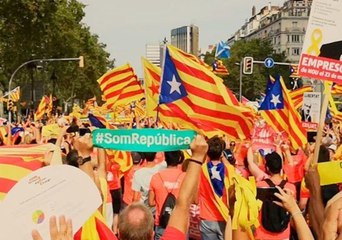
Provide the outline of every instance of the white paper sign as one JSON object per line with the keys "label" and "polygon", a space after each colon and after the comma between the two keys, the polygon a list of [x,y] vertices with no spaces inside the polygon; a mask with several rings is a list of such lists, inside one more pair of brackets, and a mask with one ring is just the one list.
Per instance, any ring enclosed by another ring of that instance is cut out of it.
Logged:
{"label": "white paper sign", "polygon": [[341,33],[342,25],[342,0],[314,0],[312,3],[310,15],[301,57],[299,67],[299,75],[306,77],[337,82],[342,82],[342,63],[341,59],[342,51],[342,31]]}
{"label": "white paper sign", "polygon": [[303,101],[303,105],[301,109],[302,126],[307,129],[316,130],[317,130],[318,125],[320,120],[321,98],[321,93],[317,92],[305,92],[304,94]]}
{"label": "white paper sign", "polygon": [[45,167],[33,172],[21,180],[10,190],[1,204],[0,227],[1,236],[0,239],[7,239],[16,240],[31,239],[31,233],[33,229],[37,229],[44,239],[50,239],[49,230],[49,220],[51,216],[58,216],[63,215],[72,220],[73,226],[73,231],[76,232],[95,211],[101,204],[102,200],[98,189],[89,176],[79,169],[68,165],[58,165]]}

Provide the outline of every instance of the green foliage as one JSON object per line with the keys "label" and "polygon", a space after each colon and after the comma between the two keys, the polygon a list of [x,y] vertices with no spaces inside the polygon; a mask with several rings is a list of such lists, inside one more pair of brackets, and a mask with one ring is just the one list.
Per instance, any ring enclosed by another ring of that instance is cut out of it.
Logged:
{"label": "green foliage", "polygon": [[[254,39],[249,41],[242,40],[235,42],[231,49],[231,57],[227,60],[223,61],[229,71],[230,75],[224,78],[225,84],[233,91],[238,94],[239,92],[239,84],[240,68],[239,64],[244,57],[249,56],[254,58],[254,60],[263,61],[268,57],[272,57],[277,62],[286,62],[285,53],[279,54],[275,54],[270,42],[265,40],[258,39]],[[243,75],[242,80],[242,95],[253,101],[260,96],[260,94],[265,92],[267,80],[269,75],[275,76],[280,73],[285,79],[288,79],[289,73],[289,66],[276,66],[272,69],[268,69],[262,64],[254,64],[253,74],[249,75]],[[215,52],[215,48],[212,53],[207,53],[204,59],[206,63],[211,64],[213,61]]]}
{"label": "green foliage", "polygon": [[[111,67],[113,66],[113,62],[109,60],[109,54],[105,49],[106,46],[98,41],[98,36],[90,33],[90,29],[81,22],[85,14],[83,10],[85,6],[76,0],[2,0],[0,8],[0,82],[6,90],[8,85],[8,80],[15,69],[21,64],[31,59],[78,57],[83,54],[85,61],[85,67],[80,69],[77,62],[55,62],[44,64],[44,69],[33,74],[35,78],[43,80],[45,87],[45,94],[52,93],[52,83],[50,77],[54,71],[57,77],[56,84],[56,89],[57,97],[64,100],[75,94],[77,99],[85,100],[96,95],[100,97],[100,91],[96,80]],[[15,85],[21,85],[31,81],[30,70],[26,68],[22,68],[15,77]]]}

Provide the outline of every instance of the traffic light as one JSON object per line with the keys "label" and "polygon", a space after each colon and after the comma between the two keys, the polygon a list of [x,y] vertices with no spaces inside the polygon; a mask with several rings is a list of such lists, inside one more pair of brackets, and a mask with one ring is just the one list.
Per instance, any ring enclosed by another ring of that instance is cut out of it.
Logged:
{"label": "traffic light", "polygon": [[80,56],[79,59],[79,67],[82,68],[84,67],[84,56]]}
{"label": "traffic light", "polygon": [[253,72],[253,57],[244,57],[243,66],[243,74],[252,74]]}
{"label": "traffic light", "polygon": [[10,100],[12,99],[8,100],[7,105],[7,109],[8,111],[12,111],[14,106],[14,104],[12,100]]}

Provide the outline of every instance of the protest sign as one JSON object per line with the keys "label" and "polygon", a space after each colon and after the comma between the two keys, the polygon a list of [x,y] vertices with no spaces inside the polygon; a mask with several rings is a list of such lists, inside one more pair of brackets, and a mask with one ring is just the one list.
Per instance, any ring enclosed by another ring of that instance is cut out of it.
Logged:
{"label": "protest sign", "polygon": [[45,167],[31,173],[20,181],[9,191],[1,205],[0,225],[1,239],[9,239],[14,240],[31,239],[31,233],[33,229],[37,229],[41,234],[43,239],[50,239],[49,226],[49,220],[51,216],[59,216],[63,215],[72,220],[73,226],[73,231],[76,232],[96,210],[101,205],[102,201],[99,191],[96,186],[89,176],[79,169],[68,165],[58,165]]}
{"label": "protest sign", "polygon": [[342,82],[342,63],[341,59],[342,49],[342,34],[340,30],[342,27],[342,0],[316,0],[312,2],[310,15],[301,57],[299,65],[299,74],[300,76],[324,80],[328,80],[336,82]]}
{"label": "protest sign", "polygon": [[192,130],[177,130],[155,129],[149,129],[145,128],[143,129],[121,129],[117,130],[103,129],[96,129],[93,133],[93,144],[97,147],[116,150],[129,151],[149,152],[170,151],[180,150],[189,148],[190,144],[195,136],[196,132]]}
{"label": "protest sign", "polygon": [[301,114],[302,126],[307,129],[310,130],[317,130],[320,118],[321,100],[321,93],[317,92],[308,92],[304,93],[303,101],[303,105],[301,109]]}
{"label": "protest sign", "polygon": [[342,161],[328,161],[330,162],[318,163],[318,170],[320,177],[320,184],[321,186],[333,184],[342,183]]}

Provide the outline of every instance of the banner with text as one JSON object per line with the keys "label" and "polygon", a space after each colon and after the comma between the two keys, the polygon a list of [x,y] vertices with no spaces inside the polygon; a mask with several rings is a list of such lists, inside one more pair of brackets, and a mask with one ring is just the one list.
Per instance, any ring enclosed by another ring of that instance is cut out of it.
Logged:
{"label": "banner with text", "polygon": [[305,92],[304,95],[303,100],[303,104],[301,110],[301,115],[302,125],[305,129],[310,130],[317,130],[320,118],[321,100],[321,93],[319,92]]}
{"label": "banner with text", "polygon": [[316,0],[312,3],[310,15],[301,57],[299,65],[299,74],[300,76],[324,80],[328,80],[336,82],[342,82],[342,63],[341,59],[342,49],[342,33],[340,30],[342,27],[342,0]]}
{"label": "banner with text", "polygon": [[190,149],[190,144],[194,138],[196,134],[196,132],[192,130],[177,130],[155,129],[148,129],[123,129],[117,130],[101,129],[97,129],[93,131],[93,140],[94,146],[102,148],[109,149],[127,151],[149,152],[172,151],[186,149]]}

